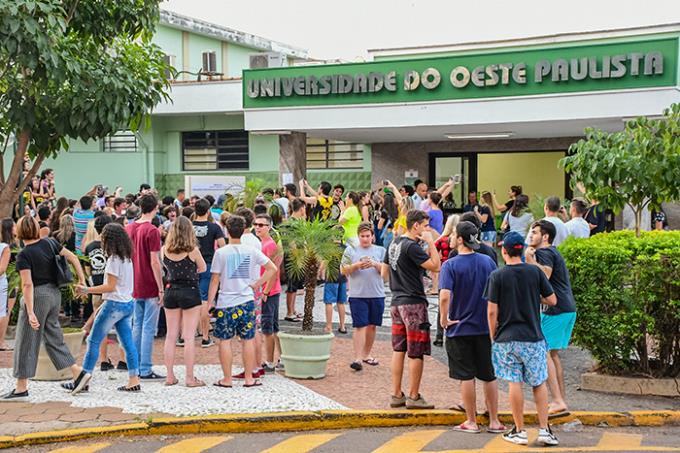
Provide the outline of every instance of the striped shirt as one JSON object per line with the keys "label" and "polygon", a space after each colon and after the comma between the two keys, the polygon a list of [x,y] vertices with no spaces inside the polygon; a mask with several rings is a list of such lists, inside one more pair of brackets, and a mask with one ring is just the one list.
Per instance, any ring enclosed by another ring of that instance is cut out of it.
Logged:
{"label": "striped shirt", "polygon": [[78,255],[82,255],[81,246],[82,240],[85,235],[87,231],[87,227],[90,220],[94,219],[94,211],[90,210],[86,210],[76,209],[73,215],[74,224],[75,230],[75,240],[76,252]]}

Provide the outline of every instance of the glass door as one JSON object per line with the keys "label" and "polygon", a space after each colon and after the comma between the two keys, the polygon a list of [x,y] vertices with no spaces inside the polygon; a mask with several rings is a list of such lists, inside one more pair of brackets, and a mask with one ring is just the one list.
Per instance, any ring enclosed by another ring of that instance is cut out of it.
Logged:
{"label": "glass door", "polygon": [[467,202],[467,195],[470,190],[475,190],[477,181],[476,168],[476,155],[470,154],[432,153],[430,156],[430,179],[432,187],[439,188],[451,178],[458,181],[451,193],[443,202],[442,207],[444,211],[451,212],[462,212],[462,208]]}

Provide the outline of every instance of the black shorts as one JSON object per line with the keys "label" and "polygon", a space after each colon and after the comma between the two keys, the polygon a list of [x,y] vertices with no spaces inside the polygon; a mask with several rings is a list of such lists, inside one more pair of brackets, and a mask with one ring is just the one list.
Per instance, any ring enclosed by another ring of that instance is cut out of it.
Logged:
{"label": "black shorts", "polygon": [[187,310],[201,305],[201,296],[198,286],[194,287],[171,287],[167,288],[164,295],[163,304],[166,309],[182,309]]}
{"label": "black shorts", "polygon": [[446,337],[446,348],[449,364],[449,375],[452,379],[461,380],[471,380],[475,378],[486,382],[490,382],[496,379],[492,362],[491,353],[491,341],[489,335],[483,335],[464,336]]}
{"label": "black shorts", "polygon": [[304,289],[304,281],[295,279],[291,276],[289,276],[287,286],[286,293],[295,293],[300,290]]}

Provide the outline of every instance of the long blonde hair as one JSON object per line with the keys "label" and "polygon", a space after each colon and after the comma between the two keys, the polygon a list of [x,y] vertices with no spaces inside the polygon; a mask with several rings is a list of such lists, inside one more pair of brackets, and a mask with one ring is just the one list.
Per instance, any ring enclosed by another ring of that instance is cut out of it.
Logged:
{"label": "long blonde hair", "polygon": [[188,253],[194,250],[197,245],[197,241],[192,222],[185,217],[180,216],[172,223],[165,241],[165,248],[167,252],[175,254]]}
{"label": "long blonde hair", "polygon": [[495,218],[496,212],[495,205],[493,201],[491,193],[487,191],[483,191],[481,194],[480,200],[480,204],[481,206],[485,206],[489,208],[491,212],[491,216]]}
{"label": "long blonde hair", "polygon": [[399,206],[399,215],[401,215],[406,216],[409,211],[416,209],[415,204],[412,198],[407,196],[402,198],[400,203]]}
{"label": "long blonde hair", "polygon": [[93,219],[88,222],[87,227],[86,233],[83,238],[81,247],[83,251],[91,242],[99,240],[101,236],[97,232],[95,228],[95,219]]}
{"label": "long blonde hair", "polygon": [[456,214],[452,214],[448,216],[446,223],[441,236],[449,236],[455,233],[455,229],[457,225],[459,222],[460,216]]}
{"label": "long blonde hair", "polygon": [[75,228],[73,218],[70,214],[64,214],[60,219],[59,226],[60,226],[59,230],[55,231],[54,235],[59,242],[63,244],[70,240],[71,237],[75,231]]}

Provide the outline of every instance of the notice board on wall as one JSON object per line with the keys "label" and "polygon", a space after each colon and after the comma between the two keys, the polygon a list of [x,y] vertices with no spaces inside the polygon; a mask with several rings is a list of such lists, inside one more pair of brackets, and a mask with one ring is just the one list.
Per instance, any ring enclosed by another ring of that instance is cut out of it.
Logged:
{"label": "notice board on wall", "polygon": [[185,187],[187,191],[187,195],[190,197],[195,195],[201,198],[211,194],[216,200],[221,195],[228,193],[235,195],[243,191],[246,181],[245,176],[240,176],[228,175],[223,176],[219,175],[185,175]]}

